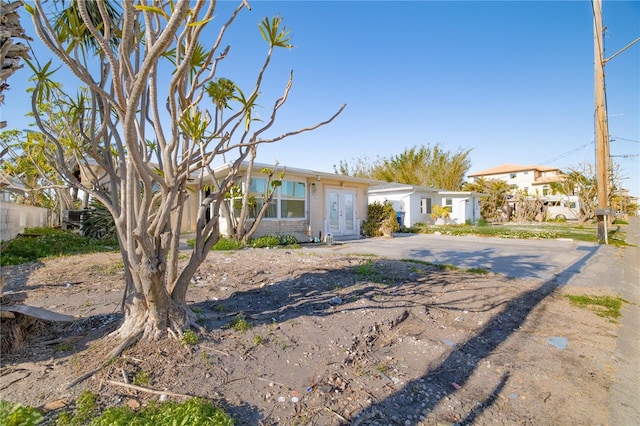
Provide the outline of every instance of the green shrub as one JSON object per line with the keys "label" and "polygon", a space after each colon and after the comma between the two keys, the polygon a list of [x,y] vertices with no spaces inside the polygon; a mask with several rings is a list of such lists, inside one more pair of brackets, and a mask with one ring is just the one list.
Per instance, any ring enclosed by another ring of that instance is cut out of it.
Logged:
{"label": "green shrub", "polygon": [[0,266],[13,265],[35,261],[52,256],[73,255],[77,254],[104,251],[111,251],[118,248],[117,241],[107,240],[96,240],[68,231],[51,228],[27,228],[23,235],[16,238],[7,243],[0,254]]}
{"label": "green shrub", "polygon": [[81,231],[82,234],[87,237],[99,240],[116,238],[116,232],[115,223],[113,218],[105,206],[98,200],[94,198],[90,201],[89,208],[84,211],[82,216]]}
{"label": "green shrub", "polygon": [[361,234],[364,236],[374,237],[383,235],[387,232],[397,232],[400,228],[397,219],[396,213],[391,203],[387,201],[383,203],[376,201],[368,205],[367,214],[367,218],[363,223],[361,229]]}
{"label": "green shrub", "polygon": [[56,424],[58,426],[81,426],[86,424],[94,417],[98,414],[96,399],[96,395],[86,390],[79,395],[76,401],[74,412],[62,412],[58,417]]}
{"label": "green shrub", "polygon": [[486,226],[490,225],[488,221],[486,219],[482,218],[478,220],[477,225],[480,226]]}
{"label": "green shrub", "polygon": [[256,248],[272,248],[280,245],[280,237],[273,235],[265,235],[251,240],[249,246]]}
{"label": "green shrub", "polygon": [[43,415],[35,408],[16,403],[0,400],[0,425],[7,426],[31,426],[43,422]]}
{"label": "green shrub", "polygon": [[234,317],[228,327],[239,332],[245,332],[253,326],[245,317],[244,313],[240,312]]}
{"label": "green shrub", "polygon": [[218,241],[212,248],[212,250],[218,250],[222,251],[227,250],[240,250],[243,246],[242,241],[232,238],[219,237],[221,238]]}
{"label": "green shrub", "polygon": [[279,237],[280,241],[280,245],[289,246],[294,246],[298,244],[298,241],[296,237],[292,235],[283,235]]}

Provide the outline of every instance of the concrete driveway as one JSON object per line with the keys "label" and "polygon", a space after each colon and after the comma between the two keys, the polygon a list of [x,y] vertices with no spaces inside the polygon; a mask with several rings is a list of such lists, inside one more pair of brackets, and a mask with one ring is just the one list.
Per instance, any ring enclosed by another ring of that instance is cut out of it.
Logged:
{"label": "concrete driveway", "polygon": [[373,238],[339,242],[332,246],[325,246],[319,249],[337,253],[370,254],[393,259],[402,259],[407,258],[441,264],[452,264],[462,268],[482,268],[511,277],[538,279],[542,280],[559,279],[561,284],[566,284],[584,270],[587,262],[604,248],[598,244],[577,242],[570,240],[530,240],[491,238],[471,236],[458,237],[428,234],[397,234],[392,238]]}
{"label": "concrete driveway", "polygon": [[558,286],[569,285],[578,287],[608,289],[611,295],[619,295],[630,303],[624,304],[613,361],[617,371],[617,381],[611,386],[610,401],[610,417],[612,425],[640,425],[640,322],[640,253],[638,247],[640,240],[640,218],[632,218],[627,229],[627,242],[634,246],[618,247],[564,240],[522,240],[466,236],[460,237],[435,235],[398,234],[393,238],[376,238],[339,242],[332,246],[315,247],[311,249],[348,254],[371,254],[392,259],[412,259],[441,264],[452,264],[462,268],[485,268],[492,272],[514,277],[538,280],[545,282],[554,281]]}

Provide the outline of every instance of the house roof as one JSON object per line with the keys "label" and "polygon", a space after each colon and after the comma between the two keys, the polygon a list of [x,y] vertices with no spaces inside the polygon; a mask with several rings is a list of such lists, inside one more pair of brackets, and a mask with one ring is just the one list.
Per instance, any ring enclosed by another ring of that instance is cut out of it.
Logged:
{"label": "house roof", "polygon": [[475,173],[469,174],[468,177],[474,177],[490,175],[502,174],[514,172],[527,171],[539,171],[543,172],[550,171],[559,171],[558,168],[535,165],[524,165],[508,164],[509,163],[498,166]]}
{"label": "house roof", "polygon": [[555,182],[559,182],[563,181],[566,177],[566,175],[562,174],[556,174],[558,175],[542,176],[536,179],[533,183],[533,185],[542,185]]}
{"label": "house roof", "polygon": [[450,195],[455,196],[459,195],[466,196],[484,196],[487,195],[473,191],[452,191],[416,185],[403,184],[392,182],[384,182],[369,188],[369,193],[383,193],[407,191],[416,192],[433,193],[441,195]]}
{"label": "house roof", "polygon": [[[371,186],[376,185],[381,183],[381,181],[366,178],[362,178],[339,174],[292,167],[279,164],[278,166],[278,170],[282,170],[288,173],[310,177],[320,181],[323,178],[355,183],[362,183]],[[254,162],[253,167],[254,171],[258,172],[265,168],[274,169],[277,165]],[[232,165],[232,163],[226,163],[213,169],[215,175],[226,173]],[[240,171],[245,171],[249,165],[249,161],[244,161],[240,167]]]}
{"label": "house roof", "polygon": [[0,174],[0,190],[4,190],[13,192],[24,193],[26,192],[26,188],[24,184],[19,180],[11,176],[7,176],[3,174]]}
{"label": "house roof", "polygon": [[400,191],[411,191],[419,189],[424,191],[437,192],[438,189],[421,186],[392,182],[382,182],[369,188],[370,192],[377,192]]}

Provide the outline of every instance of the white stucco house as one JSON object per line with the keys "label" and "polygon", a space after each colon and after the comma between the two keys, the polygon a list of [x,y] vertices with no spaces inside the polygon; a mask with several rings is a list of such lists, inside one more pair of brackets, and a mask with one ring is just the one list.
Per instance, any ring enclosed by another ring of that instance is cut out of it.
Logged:
{"label": "white stucco house", "polygon": [[[282,185],[276,189],[276,193],[268,210],[254,236],[271,235],[292,235],[300,241],[307,241],[317,238],[324,242],[327,235],[346,238],[359,237],[361,224],[367,218],[368,200],[368,189],[379,181],[305,169],[280,166],[276,170],[284,172]],[[260,172],[263,168],[274,169],[274,165],[254,163],[251,184],[247,187],[247,177],[248,163],[244,162],[240,168],[236,184],[242,187],[243,192],[247,190],[261,202],[267,183],[266,175]],[[183,232],[195,232],[197,211],[205,196],[206,189],[198,188],[194,180],[191,188],[186,211],[183,220]],[[213,169],[213,175],[220,177],[227,175],[230,165],[226,164]],[[220,230],[222,235],[228,234],[227,222],[224,216],[220,218]]]}
{"label": "white stucco house", "polygon": [[467,175],[474,182],[480,178],[501,180],[509,184],[512,190],[519,190],[524,191],[531,195],[546,196],[553,194],[550,184],[554,182],[560,182],[565,179],[565,175],[557,168],[534,165],[503,164],[499,166]]}
{"label": "white stucco house", "polygon": [[403,226],[410,227],[418,223],[433,224],[434,220],[431,216],[434,205],[447,206],[450,211],[448,223],[455,224],[465,224],[468,220],[474,225],[480,218],[480,200],[484,195],[476,192],[456,191],[450,191],[413,185],[393,183],[382,183],[369,188],[369,203],[390,201],[398,214]]}

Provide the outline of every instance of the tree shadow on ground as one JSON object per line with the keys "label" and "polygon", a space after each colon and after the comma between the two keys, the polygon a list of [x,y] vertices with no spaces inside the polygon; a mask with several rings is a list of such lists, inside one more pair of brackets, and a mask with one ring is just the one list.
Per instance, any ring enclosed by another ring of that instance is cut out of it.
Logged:
{"label": "tree shadow on ground", "polygon": [[[467,380],[471,377],[480,361],[487,357],[522,325],[535,307],[554,292],[561,284],[555,278],[544,282],[538,287],[511,301],[506,309],[491,319],[486,325],[481,332],[459,346],[437,367],[427,372],[418,379],[406,384],[403,388],[384,400],[376,403],[354,416],[355,419],[365,419],[375,417],[376,411],[393,411],[395,406],[403,404],[416,382],[427,383],[432,387],[440,389],[440,393],[416,407],[412,420],[402,419],[402,425],[415,425],[419,423],[419,419],[433,410],[438,403],[464,385]],[[497,386],[487,392],[485,399],[474,408],[468,411],[467,417],[456,423],[462,425],[472,424],[475,418],[494,403],[498,394],[508,381],[508,375],[504,375]],[[566,270],[580,270],[597,251],[599,246],[577,248],[585,252],[581,258]],[[461,358],[466,358],[467,353],[473,356],[475,363],[460,362]],[[503,328],[504,324],[508,324],[509,328]]]}
{"label": "tree shadow on ground", "polygon": [[[435,254],[427,249],[411,250],[409,258],[423,258],[432,257],[436,258],[438,263],[451,264],[461,268],[482,268],[491,271],[499,270],[504,275],[508,277],[514,277],[538,279],[552,269],[551,265],[547,264],[542,261],[542,256],[534,255],[501,255],[496,249],[490,248],[469,252],[462,252],[454,250],[449,250]],[[498,268],[498,264],[502,265]]]}
{"label": "tree shadow on ground", "polygon": [[[385,259],[364,261],[368,269],[364,277],[358,266],[336,270],[322,270],[315,272],[307,272],[296,278],[280,281],[268,286],[235,293],[227,299],[210,302],[201,302],[193,305],[205,311],[205,325],[210,330],[227,328],[233,316],[241,313],[250,317],[254,325],[280,324],[302,316],[325,317],[350,311],[421,307],[435,307],[452,311],[466,311],[483,312],[502,307],[501,312],[493,316],[480,331],[466,341],[453,345],[453,350],[441,363],[405,385],[387,398],[373,403],[349,418],[355,424],[366,424],[381,412],[392,413],[401,405],[405,413],[408,403],[414,411],[409,420],[404,418],[399,424],[419,424],[419,419],[433,410],[440,402],[465,384],[482,360],[486,358],[521,326],[534,308],[563,284],[554,279],[547,280],[534,289],[515,298],[504,291],[500,292],[500,286],[480,281],[479,287],[460,294],[459,289],[452,288],[448,295],[449,280],[439,278],[443,272],[437,268],[438,273],[412,276],[408,274],[396,277],[397,281],[384,283],[381,287],[374,279],[384,276]],[[487,389],[483,398],[458,424],[471,424],[482,412],[492,405],[509,380],[509,374],[504,374],[493,389]],[[600,246],[586,246],[577,248],[584,253],[578,260],[564,270],[564,275],[578,273]],[[418,387],[426,385],[438,391],[420,404],[411,405],[411,395]],[[549,266],[541,264],[531,265],[529,257],[507,256],[515,268],[544,268]],[[419,280],[426,280],[444,302],[435,301],[431,304],[425,304],[424,282]],[[386,291],[393,292],[394,299],[381,304],[378,297]],[[449,263],[455,263],[456,254],[451,252],[439,257]],[[357,300],[364,304],[347,306],[347,302]],[[483,249],[477,256],[486,257],[488,252]],[[224,313],[215,310],[224,305]],[[424,301],[418,301],[418,290]],[[323,287],[317,284],[322,282],[329,283]],[[376,267],[381,271],[378,276]]]}

